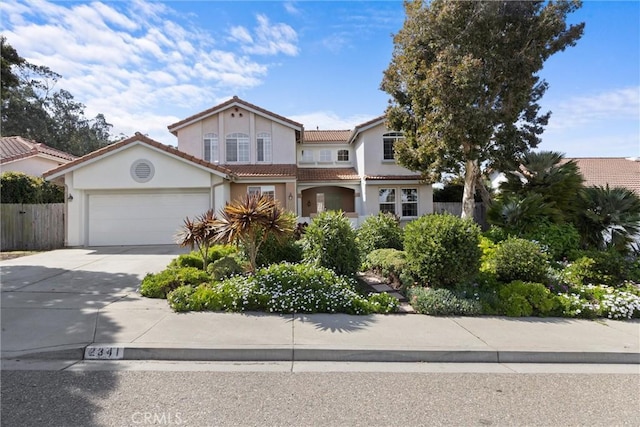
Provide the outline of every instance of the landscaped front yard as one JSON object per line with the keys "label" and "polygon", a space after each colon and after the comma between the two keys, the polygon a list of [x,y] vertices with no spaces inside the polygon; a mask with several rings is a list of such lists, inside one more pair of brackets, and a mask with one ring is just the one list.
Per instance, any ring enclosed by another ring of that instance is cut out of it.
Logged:
{"label": "landscaped front yard", "polygon": [[[146,275],[141,286],[141,295],[166,299],[175,311],[261,311],[279,313],[346,313],[353,314],[390,313],[398,310],[398,300],[386,294],[369,293],[356,279],[357,271],[368,270],[386,278],[391,285],[405,295],[418,313],[433,315],[470,315],[545,316],[624,319],[640,318],[640,261],[631,253],[624,254],[614,250],[579,250],[577,237],[568,229],[553,225],[540,226],[536,238],[514,237],[495,227],[484,233],[472,222],[448,215],[428,215],[415,220],[402,229],[394,216],[385,214],[369,217],[358,230],[352,230],[348,219],[339,212],[325,212],[317,216],[308,227],[298,227],[294,233],[293,221],[277,206],[265,207],[247,199],[244,212],[237,214],[246,224],[237,224],[234,217],[223,212],[217,217],[211,213],[186,222],[182,243],[195,245],[199,250],[177,257],[162,273]],[[247,215],[247,210],[254,213],[259,207],[269,220],[258,222],[259,215]],[[241,208],[242,201],[232,206]]]}

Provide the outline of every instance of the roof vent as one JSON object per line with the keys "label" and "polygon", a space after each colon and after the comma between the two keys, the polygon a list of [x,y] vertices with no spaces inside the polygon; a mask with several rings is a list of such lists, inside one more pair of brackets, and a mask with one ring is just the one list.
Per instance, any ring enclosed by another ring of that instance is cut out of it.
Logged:
{"label": "roof vent", "polygon": [[143,183],[150,181],[153,178],[155,171],[153,164],[149,160],[143,159],[139,159],[134,162],[131,167],[130,172],[132,177],[136,182]]}

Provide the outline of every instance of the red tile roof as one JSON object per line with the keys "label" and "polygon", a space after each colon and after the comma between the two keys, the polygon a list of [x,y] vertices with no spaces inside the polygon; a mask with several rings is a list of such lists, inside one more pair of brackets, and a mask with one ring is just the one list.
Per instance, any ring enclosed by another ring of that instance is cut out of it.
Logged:
{"label": "red tile roof", "polygon": [[23,158],[31,157],[40,154],[49,156],[66,161],[71,161],[77,158],[70,154],[53,148],[41,143],[18,136],[0,137],[0,163],[5,163],[17,160]]}
{"label": "red tile roof", "polygon": [[345,180],[350,181],[360,180],[360,177],[354,168],[298,168],[297,180],[302,182],[317,181],[341,181]]}
{"label": "red tile roof", "polygon": [[598,157],[600,158],[567,158],[566,160],[574,160],[577,164],[585,180],[584,186],[606,186],[607,184],[611,187],[623,187],[633,191],[640,196],[640,159],[612,158]]}
{"label": "red tile roof", "polygon": [[227,108],[235,104],[241,105],[253,110],[257,111],[265,115],[270,116],[293,126],[302,131],[303,129],[303,125],[285,117],[279,115],[255,105],[241,99],[235,96],[229,100],[204,111],[195,114],[168,126],[169,131],[175,135],[178,129],[184,125],[195,120],[209,116]]}
{"label": "red tile roof", "polygon": [[295,178],[297,166],[294,164],[281,164],[259,165],[252,164],[250,165],[232,165],[226,164],[225,167],[229,169],[233,174],[239,178],[254,177],[272,177],[291,178]]}
{"label": "red tile roof", "polygon": [[133,143],[139,141],[156,148],[186,160],[225,174],[232,175],[232,171],[224,167],[210,163],[183,152],[171,146],[163,144],[145,136],[137,131],[134,136],[125,139],[92,152],[71,162],[48,171],[43,174],[44,177],[52,176],[90,160],[101,156],[125,146]]}
{"label": "red tile roof", "polygon": [[346,143],[351,133],[351,130],[306,130],[304,136],[304,143]]}

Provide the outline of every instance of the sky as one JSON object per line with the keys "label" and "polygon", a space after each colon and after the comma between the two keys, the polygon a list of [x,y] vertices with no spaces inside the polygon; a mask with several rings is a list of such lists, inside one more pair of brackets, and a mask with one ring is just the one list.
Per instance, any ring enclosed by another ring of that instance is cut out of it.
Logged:
{"label": "sky", "polygon": [[[137,131],[166,144],[177,145],[176,137],[169,133],[166,126],[221,103],[235,95],[251,103],[304,124],[305,129],[348,129],[384,113],[390,96],[380,89],[383,71],[388,67],[393,49],[392,36],[403,26],[404,12],[402,1],[93,1],[3,0],[0,4],[0,28],[10,44],[31,63],[45,65],[63,76],[55,87],[65,89],[86,106],[85,113],[90,118],[101,112],[113,126],[113,134],[133,135]],[[570,23],[586,22],[585,33],[576,45],[549,58],[540,74],[550,85],[541,103],[544,111],[553,112],[538,149],[560,151],[568,157],[640,157],[640,1],[584,1],[582,8],[568,18]]]}

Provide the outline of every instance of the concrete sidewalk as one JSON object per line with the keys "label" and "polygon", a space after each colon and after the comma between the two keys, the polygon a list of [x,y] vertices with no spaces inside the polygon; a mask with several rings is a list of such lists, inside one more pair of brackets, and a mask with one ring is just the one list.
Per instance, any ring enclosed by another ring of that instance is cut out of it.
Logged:
{"label": "concrete sidewalk", "polygon": [[[516,319],[497,317],[435,317],[419,315],[385,315],[353,316],[340,314],[274,315],[259,313],[172,313],[165,300],[152,300],[129,294],[104,305],[92,308],[49,310],[57,319],[47,317],[43,310],[35,311],[32,325],[17,336],[8,334],[3,322],[2,358],[30,357],[145,360],[261,361],[325,361],[531,363],[640,363],[640,321],[629,321],[522,318]],[[80,305],[90,305],[82,296],[77,301]]]}
{"label": "concrete sidewalk", "polygon": [[548,318],[458,317],[435,317],[413,314],[353,316],[339,314],[281,315],[258,313],[173,313],[165,300],[141,298],[136,289],[145,273],[159,271],[175,256],[175,247],[145,248],[66,249],[0,262],[2,270],[1,351],[3,359],[26,358],[109,358],[135,360],[272,361],[467,362],[560,363],[615,363],[640,364],[640,321],[584,320]]}

